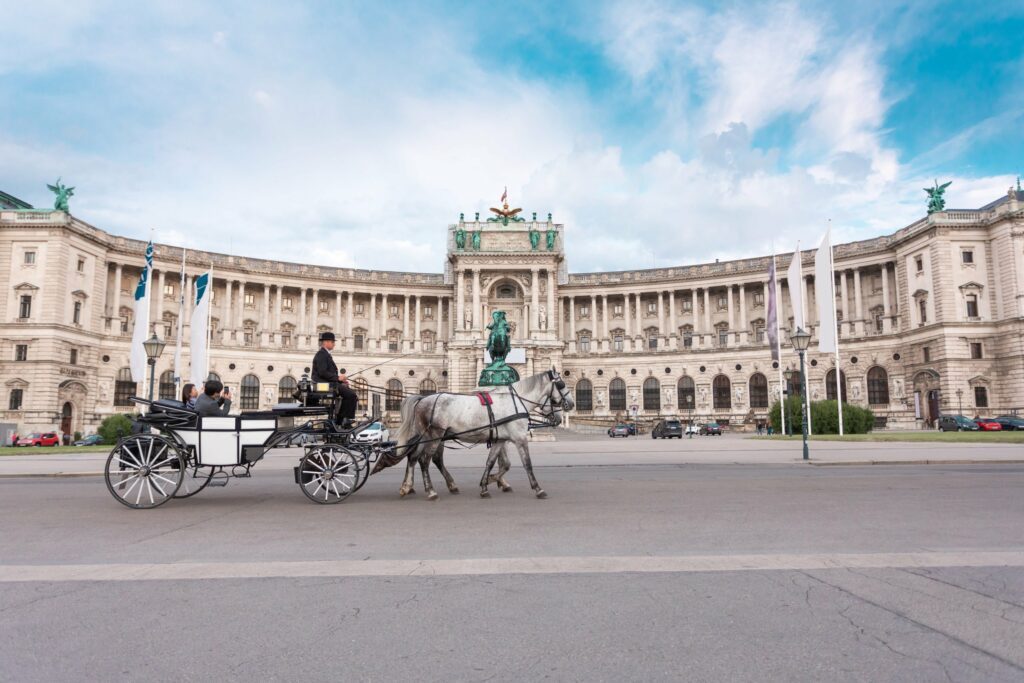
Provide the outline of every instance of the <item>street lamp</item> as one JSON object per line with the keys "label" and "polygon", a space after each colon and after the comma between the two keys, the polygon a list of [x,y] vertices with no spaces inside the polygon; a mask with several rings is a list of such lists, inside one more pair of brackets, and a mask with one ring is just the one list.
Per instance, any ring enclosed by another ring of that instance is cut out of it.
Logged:
{"label": "street lamp", "polygon": [[[810,342],[811,334],[798,327],[797,331],[791,334],[790,339],[794,349],[799,354],[800,360],[800,376],[802,381],[805,376],[805,354]],[[808,409],[806,392],[802,390],[801,394],[802,398],[801,403],[803,411],[802,418],[803,452],[803,460],[809,460],[809,453],[807,439],[807,419]]]}
{"label": "street lamp", "polygon": [[[782,410],[786,410],[787,397],[791,393],[790,390],[794,373],[792,369],[787,368],[783,373],[786,383],[782,390],[783,397],[782,402]],[[790,419],[785,419],[786,429],[786,435],[792,435],[792,420]]]}
{"label": "street lamp", "polygon": [[687,393],[684,397],[687,411],[688,410],[690,419],[689,420],[689,426],[687,430],[689,439],[692,439],[693,433],[693,407],[694,397]]}
{"label": "street lamp", "polygon": [[963,390],[958,388],[956,391],[956,393],[958,400],[958,413],[961,417],[963,415],[962,410],[962,398]]}
{"label": "street lamp", "polygon": [[153,400],[156,361],[162,353],[166,345],[154,332],[150,338],[143,342],[143,346],[148,360],[147,361],[150,368],[150,378],[148,398],[151,404]]}

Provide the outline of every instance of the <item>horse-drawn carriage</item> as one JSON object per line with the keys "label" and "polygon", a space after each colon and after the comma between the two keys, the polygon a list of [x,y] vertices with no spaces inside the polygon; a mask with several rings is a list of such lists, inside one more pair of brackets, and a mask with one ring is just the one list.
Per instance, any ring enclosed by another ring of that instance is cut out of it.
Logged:
{"label": "horse-drawn carriage", "polygon": [[230,478],[248,478],[253,468],[271,449],[299,444],[304,452],[294,471],[295,481],[310,500],[322,504],[339,503],[364,485],[374,461],[383,453],[393,449],[393,442],[351,445],[352,438],[370,422],[343,429],[332,419],[335,397],[329,385],[312,385],[306,380],[299,387],[299,403],[279,404],[269,411],[243,413],[236,416],[202,416],[177,401],[149,401],[138,398],[131,399],[147,409],[136,421],[136,433],[119,440],[106,460],[105,477],[108,489],[118,501],[132,508],[150,508],[158,506],[173,498],[187,498],[210,486],[225,486]]}

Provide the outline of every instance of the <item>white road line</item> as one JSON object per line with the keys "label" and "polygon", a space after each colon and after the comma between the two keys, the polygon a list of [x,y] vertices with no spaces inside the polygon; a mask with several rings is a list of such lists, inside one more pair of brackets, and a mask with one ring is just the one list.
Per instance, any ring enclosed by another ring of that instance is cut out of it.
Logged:
{"label": "white road line", "polygon": [[1024,567],[1024,551],[948,552],[853,554],[792,554],[681,556],[607,556],[399,560],[356,560],[126,564],[0,565],[0,583],[27,582],[126,581],[264,578],[432,576],[539,574],[673,573],[860,568],[983,567]]}

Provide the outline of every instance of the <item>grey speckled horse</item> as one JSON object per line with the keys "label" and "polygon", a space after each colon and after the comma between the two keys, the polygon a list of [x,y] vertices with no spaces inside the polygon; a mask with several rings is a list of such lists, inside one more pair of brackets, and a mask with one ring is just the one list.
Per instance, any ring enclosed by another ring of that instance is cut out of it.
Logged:
{"label": "grey speckled horse", "polygon": [[[406,475],[399,492],[402,497],[413,492],[413,479],[416,463],[420,464],[425,490],[430,501],[438,498],[430,480],[429,465],[432,460],[444,476],[450,492],[459,491],[443,463],[443,441],[453,439],[469,444],[490,443],[490,449],[480,485],[480,496],[489,497],[488,484],[497,482],[501,490],[512,490],[502,476],[510,469],[504,447],[510,442],[518,451],[532,488],[539,499],[547,496],[534,476],[528,448],[528,435],[531,418],[552,426],[560,424],[563,410],[571,410],[575,404],[558,372],[553,369],[516,382],[508,387],[495,387],[490,392],[494,422],[492,427],[487,408],[475,394],[435,394],[407,399],[402,406],[402,424],[398,435],[397,452],[407,457]],[[500,460],[499,474],[491,475],[494,464]]]}

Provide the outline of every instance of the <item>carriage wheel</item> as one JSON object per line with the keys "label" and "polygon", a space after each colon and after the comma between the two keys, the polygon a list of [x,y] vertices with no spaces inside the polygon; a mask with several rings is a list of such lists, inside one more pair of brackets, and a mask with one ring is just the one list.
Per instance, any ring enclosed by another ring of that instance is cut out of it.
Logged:
{"label": "carriage wheel", "polygon": [[109,454],[105,467],[105,479],[109,492],[122,504],[135,509],[154,508],[166,502],[178,491],[185,473],[185,461],[177,447],[169,440],[156,434],[139,434],[120,441]]}
{"label": "carriage wheel", "polygon": [[185,460],[185,473],[180,487],[173,497],[181,499],[195,495],[205,488],[210,483],[214,471],[214,467],[204,467],[196,465],[196,458],[194,448],[188,448],[188,454]]}
{"label": "carriage wheel", "polygon": [[341,447],[329,445],[316,445],[308,448],[306,454],[300,462],[300,486],[307,497],[314,502],[322,504],[332,504],[339,503],[354,492],[360,475],[359,470],[358,456]]}
{"label": "carriage wheel", "polygon": [[372,468],[369,456],[369,449],[360,448],[352,449],[352,454],[356,457],[357,473],[357,478],[353,493],[359,490],[367,481]]}

